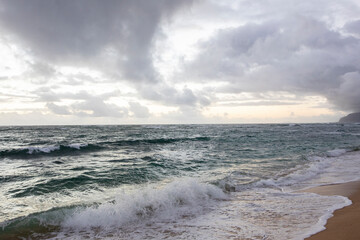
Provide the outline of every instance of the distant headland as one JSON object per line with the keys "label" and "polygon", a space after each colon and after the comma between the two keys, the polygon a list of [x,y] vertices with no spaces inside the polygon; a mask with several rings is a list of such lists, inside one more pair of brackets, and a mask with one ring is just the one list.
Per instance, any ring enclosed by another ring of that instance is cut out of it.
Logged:
{"label": "distant headland", "polygon": [[357,113],[352,113],[344,117],[340,118],[339,122],[342,123],[360,123],[360,112],[355,112]]}

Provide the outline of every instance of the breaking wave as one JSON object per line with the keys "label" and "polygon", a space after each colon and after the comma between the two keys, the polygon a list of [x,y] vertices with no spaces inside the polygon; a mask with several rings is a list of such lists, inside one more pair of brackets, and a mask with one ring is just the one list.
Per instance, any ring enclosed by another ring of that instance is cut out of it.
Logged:
{"label": "breaking wave", "polygon": [[85,209],[81,209],[64,221],[63,226],[69,228],[84,229],[82,228],[101,227],[106,228],[123,226],[147,219],[152,218],[157,218],[157,220],[172,220],[184,216],[195,215],[201,211],[215,200],[226,199],[227,195],[219,188],[213,185],[202,183],[192,179],[185,179],[167,184],[164,188],[160,189],[149,187],[130,194],[118,195],[113,202],[90,207]]}
{"label": "breaking wave", "polygon": [[217,201],[228,199],[228,196],[219,188],[213,185],[199,182],[194,179],[189,178],[174,181],[160,188],[153,185],[146,187],[130,193],[125,193],[119,194],[113,201],[100,204],[95,204],[91,206],[76,206],[53,209],[48,211],[32,214],[26,217],[15,219],[3,224],[0,236],[4,236],[15,229],[19,233],[31,228],[42,229],[46,232],[56,230],[59,234],[71,231],[79,233],[90,232],[101,230],[101,234],[107,234],[115,229],[150,223],[153,221],[159,222],[166,221],[173,221],[180,218],[189,217],[194,217],[208,210],[212,207],[216,207]]}
{"label": "breaking wave", "polygon": [[152,144],[167,144],[179,142],[188,141],[208,141],[211,139],[208,137],[190,137],[186,138],[164,138],[144,139],[137,139],[127,140],[123,140],[112,142],[104,142],[106,143],[121,146],[133,145]]}
{"label": "breaking wave", "polygon": [[0,157],[5,158],[29,158],[36,157],[49,154],[60,155],[65,155],[79,152],[79,150],[86,151],[93,151],[101,149],[101,147],[97,145],[82,143],[75,143],[77,144],[61,145],[38,146],[33,146],[22,148],[12,149],[8,149],[0,151]]}
{"label": "breaking wave", "polygon": [[51,155],[62,156],[60,155],[78,154],[82,152],[96,151],[109,148],[112,149],[115,145],[120,147],[125,146],[153,145],[171,144],[172,143],[188,141],[208,141],[211,139],[208,137],[190,137],[186,138],[165,138],[143,139],[138,139],[124,140],[94,143],[90,144],[86,143],[74,143],[66,145],[65,144],[59,145],[32,146],[19,148],[7,149],[0,151],[0,157],[5,158],[30,158],[42,156],[46,155],[47,156]]}

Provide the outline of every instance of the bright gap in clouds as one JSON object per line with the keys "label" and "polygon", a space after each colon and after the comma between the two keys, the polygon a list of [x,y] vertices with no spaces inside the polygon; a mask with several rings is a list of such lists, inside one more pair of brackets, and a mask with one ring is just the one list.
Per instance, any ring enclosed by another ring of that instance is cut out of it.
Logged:
{"label": "bright gap in clouds", "polygon": [[97,124],[180,123],[238,123],[283,122],[331,122],[348,112],[360,111],[360,66],[357,54],[360,50],[360,9],[357,1],[292,1],[280,0],[259,2],[243,0],[234,1],[158,0],[117,1],[81,0],[72,1],[0,0],[0,55],[2,60],[0,64],[0,124]]}

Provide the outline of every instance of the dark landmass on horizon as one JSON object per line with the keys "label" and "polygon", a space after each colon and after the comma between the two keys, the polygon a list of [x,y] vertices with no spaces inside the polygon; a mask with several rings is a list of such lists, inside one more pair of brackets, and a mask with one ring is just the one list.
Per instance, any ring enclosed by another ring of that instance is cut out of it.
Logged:
{"label": "dark landmass on horizon", "polygon": [[352,113],[344,117],[340,118],[339,122],[342,123],[360,123],[360,112],[355,112],[357,113]]}

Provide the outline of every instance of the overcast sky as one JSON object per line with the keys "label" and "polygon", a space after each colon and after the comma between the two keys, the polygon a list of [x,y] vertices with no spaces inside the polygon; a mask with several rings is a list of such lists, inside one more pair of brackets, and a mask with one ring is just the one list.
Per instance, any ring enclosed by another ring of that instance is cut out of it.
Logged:
{"label": "overcast sky", "polygon": [[0,125],[23,124],[119,124],[160,123],[262,123],[285,122],[331,122],[348,113],[360,110],[360,1],[354,0],[140,0],[0,0]]}

